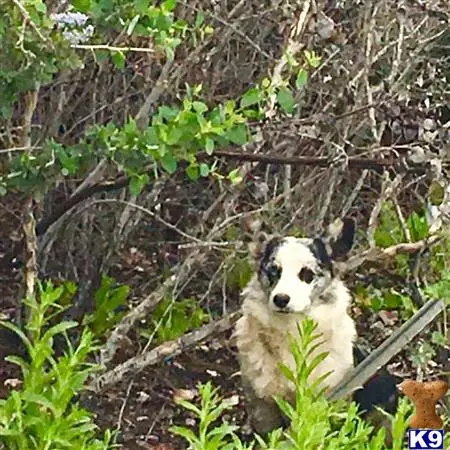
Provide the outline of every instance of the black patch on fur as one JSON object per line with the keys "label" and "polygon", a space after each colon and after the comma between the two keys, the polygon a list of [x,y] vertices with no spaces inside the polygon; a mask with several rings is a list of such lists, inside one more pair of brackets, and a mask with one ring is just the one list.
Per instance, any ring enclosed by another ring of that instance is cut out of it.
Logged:
{"label": "black patch on fur", "polygon": [[355,223],[353,219],[349,218],[344,218],[343,221],[342,229],[339,235],[336,239],[330,241],[330,245],[332,250],[331,258],[333,259],[338,258],[347,254],[351,249],[353,245],[354,241],[355,227]]}
{"label": "black patch on fur", "polygon": [[[356,390],[353,394],[353,399],[359,408],[364,417],[373,410],[375,406],[380,407],[391,414],[395,414],[398,404],[398,395],[397,384],[400,380],[396,377],[392,375],[383,367],[376,372],[364,385],[361,389]],[[362,348],[358,345],[354,345],[353,350],[353,356],[355,365],[359,365],[368,355],[368,351]]]}
{"label": "black patch on fur", "polygon": [[377,406],[392,414],[395,414],[398,403],[398,393],[396,383],[396,378],[392,375],[386,373],[384,374],[377,374],[367,381],[363,388],[356,391],[353,395],[353,399],[359,407],[359,409],[364,415],[370,412]]}
{"label": "black patch on fur", "polygon": [[318,238],[314,238],[311,245],[308,246],[310,250],[318,262],[320,267],[324,269],[331,270],[331,258],[327,251],[325,244],[322,239]]}
{"label": "black patch on fur", "polygon": [[317,298],[317,300],[313,300],[314,304],[331,304],[335,302],[336,300],[336,298],[333,292],[326,292],[322,294],[320,294]]}
{"label": "black patch on fur", "polygon": [[258,275],[260,278],[265,277],[271,280],[276,274],[271,273],[275,254],[278,249],[283,243],[283,239],[279,237],[274,237],[267,242],[265,246],[260,262],[259,266]]}

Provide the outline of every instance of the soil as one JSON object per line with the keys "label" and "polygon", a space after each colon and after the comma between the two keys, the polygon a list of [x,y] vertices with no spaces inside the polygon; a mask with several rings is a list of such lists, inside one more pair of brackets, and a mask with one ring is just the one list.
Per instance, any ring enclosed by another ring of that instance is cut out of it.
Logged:
{"label": "soil", "polygon": [[[85,399],[85,405],[97,413],[97,424],[102,427],[116,427],[120,421],[121,441],[124,449],[133,450],[138,449],[179,450],[187,448],[186,442],[168,431],[171,425],[183,425],[191,428],[195,424],[194,415],[175,404],[175,397],[187,399],[197,398],[197,383],[210,381],[219,389],[219,393],[227,398],[232,396],[239,399],[238,404],[225,414],[224,418],[230,423],[245,424],[244,397],[239,381],[238,366],[236,359],[235,349],[229,345],[230,331],[215,338],[211,341],[175,358],[166,360],[160,367],[153,367],[129,380],[118,385],[104,394],[100,400],[94,396]],[[241,436],[244,440],[247,436],[244,431],[249,428],[245,427]]]}

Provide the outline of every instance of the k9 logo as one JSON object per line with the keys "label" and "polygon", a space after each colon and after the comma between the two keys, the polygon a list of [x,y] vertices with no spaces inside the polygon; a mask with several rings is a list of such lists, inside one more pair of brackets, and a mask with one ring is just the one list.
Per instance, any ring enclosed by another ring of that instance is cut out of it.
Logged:
{"label": "k9 logo", "polygon": [[410,429],[408,431],[408,450],[444,450],[444,430]]}

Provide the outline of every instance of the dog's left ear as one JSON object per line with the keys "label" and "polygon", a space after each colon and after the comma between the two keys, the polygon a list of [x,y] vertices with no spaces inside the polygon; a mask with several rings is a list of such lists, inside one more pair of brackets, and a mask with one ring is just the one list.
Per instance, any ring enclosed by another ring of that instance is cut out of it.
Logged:
{"label": "dog's left ear", "polygon": [[346,255],[350,251],[354,244],[355,226],[355,221],[350,218],[345,218],[342,220],[338,219],[329,225],[328,230],[328,234],[325,239],[331,259],[335,259]]}

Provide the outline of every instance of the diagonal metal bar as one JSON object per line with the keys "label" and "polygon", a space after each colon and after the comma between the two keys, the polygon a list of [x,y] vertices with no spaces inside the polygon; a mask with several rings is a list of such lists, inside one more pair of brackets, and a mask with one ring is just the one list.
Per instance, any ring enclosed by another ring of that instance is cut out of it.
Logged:
{"label": "diagonal metal bar", "polygon": [[329,400],[336,400],[345,397],[364,385],[373,374],[387,363],[398,353],[440,313],[444,310],[445,306],[443,300],[436,299],[427,302],[406,322],[391,336],[385,341],[357,366],[337,385],[328,393]]}

